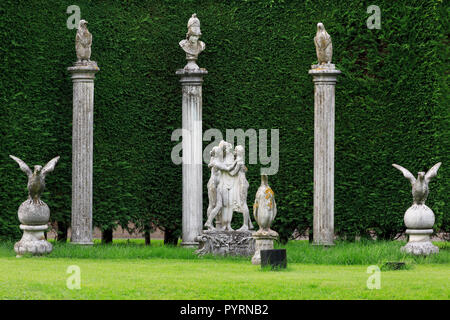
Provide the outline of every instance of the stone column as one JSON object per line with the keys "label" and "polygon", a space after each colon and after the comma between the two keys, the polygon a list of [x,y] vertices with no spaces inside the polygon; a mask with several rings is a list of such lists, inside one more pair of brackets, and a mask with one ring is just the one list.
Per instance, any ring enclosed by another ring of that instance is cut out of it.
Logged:
{"label": "stone column", "polygon": [[182,246],[191,247],[195,247],[199,245],[195,238],[202,234],[202,198],[203,194],[202,177],[202,157],[203,153],[202,146],[202,88],[203,76],[207,74],[206,68],[199,68],[196,62],[200,53],[205,49],[205,44],[198,39],[201,37],[200,22],[195,12],[188,21],[187,26],[188,30],[185,38],[178,43],[185,53],[187,62],[184,68],[176,71],[176,74],[180,76],[180,80],[182,87],[182,150],[183,155],[182,162],[182,189],[183,205],[182,214]]}
{"label": "stone column", "polygon": [[314,122],[314,208],[313,231],[313,243],[317,245],[333,245],[334,235],[334,146],[335,124],[335,87],[337,80],[337,76],[342,72],[334,68],[334,65],[331,64],[324,66],[313,65],[309,73],[313,76],[315,109]]}
{"label": "stone column", "polygon": [[93,117],[94,95],[94,85],[95,73],[99,71],[98,66],[91,60],[88,64],[82,65],[76,62],[75,66],[67,68],[72,75],[73,87],[73,129],[72,152],[72,221],[71,225],[72,229],[71,242],[75,244],[88,245],[93,244],[92,237],[92,192],[93,170]]}
{"label": "stone column", "polygon": [[203,196],[202,173],[202,88],[203,76],[208,73],[205,69],[201,68],[192,70],[188,69],[180,69],[175,73],[180,76],[180,80],[182,87],[182,124],[183,132],[182,149],[183,147],[182,184],[183,209],[182,216],[182,246],[195,247],[199,243],[194,239],[201,234],[203,226],[202,211],[203,213],[202,198]]}

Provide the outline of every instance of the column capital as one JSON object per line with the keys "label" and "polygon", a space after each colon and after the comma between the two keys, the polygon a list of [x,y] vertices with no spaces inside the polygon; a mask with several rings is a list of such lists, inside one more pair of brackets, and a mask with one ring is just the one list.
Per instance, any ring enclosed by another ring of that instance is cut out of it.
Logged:
{"label": "column capital", "polygon": [[93,80],[95,79],[95,75],[100,69],[94,61],[91,61],[91,63],[86,65],[80,65],[76,64],[73,66],[67,68],[67,69],[72,75],[72,79],[73,81],[82,80]]}
{"label": "column capital", "polygon": [[176,72],[177,75],[180,76],[180,81],[182,85],[201,85],[203,81],[203,76],[209,73],[208,72],[207,70],[203,68],[198,68],[200,69],[178,69]]}
{"label": "column capital", "polygon": [[321,82],[325,83],[334,84],[337,82],[337,76],[342,73],[340,70],[334,68],[334,65],[329,66],[331,67],[326,66],[322,67],[323,66],[313,65],[311,69],[310,69],[308,73],[313,76],[313,82],[317,83],[321,83]]}

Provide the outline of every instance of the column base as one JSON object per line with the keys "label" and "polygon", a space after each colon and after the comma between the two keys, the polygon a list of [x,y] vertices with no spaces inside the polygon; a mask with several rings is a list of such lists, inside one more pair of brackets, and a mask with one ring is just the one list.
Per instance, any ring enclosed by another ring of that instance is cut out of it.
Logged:
{"label": "column base", "polygon": [[71,239],[70,244],[79,245],[92,245],[95,243],[91,241],[72,241]]}
{"label": "column base", "polygon": [[333,241],[325,240],[313,240],[313,241],[312,245],[317,246],[325,246],[323,247],[335,246],[335,243]]}
{"label": "column base", "polygon": [[430,235],[433,233],[433,229],[407,229],[405,234],[409,234],[409,241],[406,245],[401,248],[401,251],[404,252],[415,255],[423,255],[436,254],[439,252],[439,248],[431,243]]}
{"label": "column base", "polygon": [[252,264],[255,265],[260,265],[261,263],[261,250],[269,250],[274,249],[274,242],[278,237],[278,233],[272,230],[263,230],[261,229],[256,232],[253,233],[252,236],[255,241],[255,252],[251,260]]}
{"label": "column base", "polygon": [[52,244],[47,241],[44,236],[44,232],[48,230],[48,225],[31,226],[25,225],[20,225],[20,229],[24,231],[23,235],[21,240],[14,245],[14,249],[17,258],[22,257],[25,253],[30,253],[33,255],[42,255],[50,253],[53,249]]}
{"label": "column base", "polygon": [[180,245],[185,248],[198,248],[199,243],[197,242],[190,242],[184,241],[183,243],[182,241]]}

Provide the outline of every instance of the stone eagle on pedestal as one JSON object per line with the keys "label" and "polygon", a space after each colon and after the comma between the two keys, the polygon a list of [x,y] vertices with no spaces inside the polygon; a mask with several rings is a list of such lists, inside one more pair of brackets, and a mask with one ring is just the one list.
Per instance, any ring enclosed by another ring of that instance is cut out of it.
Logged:
{"label": "stone eagle on pedestal", "polygon": [[317,32],[314,40],[318,62],[318,65],[327,64],[331,64],[332,56],[332,43],[330,35],[327,33],[323,24],[319,22],[317,25]]}
{"label": "stone eagle on pedestal", "polygon": [[418,172],[417,180],[414,176],[410,171],[405,168],[401,166],[396,164],[391,165],[402,172],[405,178],[409,180],[412,186],[412,190],[413,200],[414,204],[424,204],[427,198],[429,191],[428,185],[432,178],[436,176],[438,170],[441,165],[441,161],[432,167],[427,173],[423,172]]}
{"label": "stone eagle on pedestal", "polygon": [[88,22],[84,20],[80,20],[78,29],[76,35],[75,47],[76,51],[77,59],[77,63],[86,63],[90,62],[91,51],[92,39],[92,34],[88,31],[87,26]]}
{"label": "stone eagle on pedestal", "polygon": [[36,204],[42,204],[40,197],[45,188],[45,178],[48,173],[53,171],[60,157],[58,156],[49,161],[44,167],[37,165],[34,166],[34,171],[32,171],[26,163],[20,159],[14,156],[10,155],[11,158],[18,163],[21,170],[26,173],[28,178],[28,182],[27,187],[29,192],[29,196],[28,201],[32,202]]}

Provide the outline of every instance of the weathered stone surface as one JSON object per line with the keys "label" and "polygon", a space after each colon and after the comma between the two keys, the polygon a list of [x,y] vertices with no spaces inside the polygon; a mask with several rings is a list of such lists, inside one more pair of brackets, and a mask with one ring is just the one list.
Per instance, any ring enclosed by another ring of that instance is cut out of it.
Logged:
{"label": "weathered stone surface", "polygon": [[330,35],[326,31],[323,23],[319,22],[317,25],[317,32],[314,41],[316,47],[316,51],[318,62],[318,66],[322,65],[326,65],[330,66],[332,58],[332,43]]}
{"label": "weathered stone surface", "polygon": [[87,26],[88,22],[84,20],[80,20],[76,35],[75,44],[75,48],[77,57],[77,61],[74,65],[85,65],[94,64],[96,65],[94,61],[90,61],[91,52],[92,38],[92,34],[88,31]]}
{"label": "weathered stone surface", "polygon": [[427,255],[439,252],[439,248],[431,243],[430,241],[422,241],[418,242],[409,242],[404,246],[401,249],[401,251],[409,253],[415,255]]}
{"label": "weathered stone surface", "polygon": [[[319,24],[317,37],[321,38],[315,41],[319,64],[313,65],[309,73],[313,76],[314,88],[314,188],[314,209],[313,232],[313,244],[318,245],[333,245],[334,235],[334,146],[335,124],[335,87],[337,80],[337,76],[341,73],[331,62],[331,39],[323,28],[324,34],[320,29]],[[318,46],[318,41],[323,44]]]}
{"label": "weathered stone surface", "polygon": [[209,230],[205,230],[202,235],[195,238],[199,243],[199,249],[195,252],[199,255],[203,255],[209,253],[219,255],[231,255],[250,256],[254,254],[255,250],[255,243],[251,231],[229,231]]}
{"label": "weathered stone surface", "polygon": [[191,247],[196,247],[199,243],[194,239],[202,233],[202,213],[203,209],[202,204],[203,191],[202,178],[202,154],[203,150],[202,145],[203,140],[202,123],[202,88],[203,76],[207,74],[207,70],[203,68],[199,68],[196,62],[198,55],[204,49],[205,44],[198,40],[201,34],[200,29],[200,22],[194,13],[188,22],[188,30],[185,40],[180,41],[180,45],[186,53],[186,58],[188,62],[184,69],[177,70],[176,73],[180,78],[180,82],[182,86],[182,127],[183,131],[182,144],[182,183],[183,189],[182,197],[183,201],[182,210],[182,246]]}
{"label": "weathered stone surface", "polygon": [[18,214],[19,220],[23,225],[43,225],[48,223],[50,216],[50,210],[47,204],[41,201],[43,203],[36,204],[31,201],[27,200],[20,205],[18,210]]}
{"label": "weathered stone surface", "polygon": [[257,191],[255,197],[255,201],[253,207],[253,214],[255,219],[259,226],[259,230],[253,236],[270,236],[277,237],[278,233],[270,229],[271,225],[275,218],[277,213],[277,208],[275,200],[275,195],[272,189],[268,184],[268,175],[261,175],[261,184]]}
{"label": "weathered stone surface", "polygon": [[193,70],[200,69],[196,63],[198,56],[205,48],[205,43],[199,40],[201,33],[200,26],[200,22],[195,13],[194,13],[189,20],[187,25],[188,31],[186,35],[186,39],[184,39],[179,42],[180,47],[186,52],[186,59],[188,62],[184,68],[185,69]]}
{"label": "weathered stone surface", "polygon": [[429,191],[428,185],[432,178],[436,176],[441,163],[439,162],[430,169],[427,173],[419,171],[417,179],[405,168],[394,163],[393,166],[402,172],[405,178],[409,180],[412,186],[413,204],[405,213],[404,217],[404,221],[407,228],[406,232],[409,236],[409,241],[405,246],[401,248],[401,251],[416,255],[428,255],[434,253],[438,253],[439,249],[431,243],[430,236],[433,232],[433,227],[435,220],[434,212],[427,206],[425,204]]}
{"label": "weathered stone surface", "polygon": [[[72,233],[71,242],[75,244],[93,244],[92,237],[92,200],[93,166],[93,135],[94,81],[96,72],[100,70],[95,61],[90,61],[86,56],[80,61],[76,62],[74,66],[67,69],[72,73],[73,91],[72,158]],[[89,58],[90,56],[90,45],[89,47]],[[76,56],[80,57],[78,51]]]}
{"label": "weathered stone surface", "polygon": [[48,225],[34,226],[20,225],[20,229],[24,231],[23,235],[20,241],[13,246],[18,258],[27,253],[31,253],[33,255],[41,255],[50,253],[52,250],[52,244],[45,240],[44,232],[48,230]]}
{"label": "weathered stone surface", "polygon": [[[232,231],[231,224],[233,212],[239,212],[243,214],[243,225],[237,231],[246,231],[253,228],[249,213],[247,202],[248,189],[249,184],[246,178],[245,153],[244,147],[240,145],[236,146],[233,152],[232,144],[222,140],[219,144],[212,149],[210,162],[208,166],[211,170],[211,176],[207,186],[208,190],[209,205],[207,211],[207,220],[204,226],[211,230]],[[216,228],[213,227],[213,219],[216,219]]]}
{"label": "weathered stone surface", "polygon": [[50,211],[46,203],[41,200],[40,197],[45,188],[45,179],[47,174],[53,171],[60,157],[56,157],[51,160],[43,167],[35,164],[33,173],[24,161],[14,156],[10,155],[11,158],[18,163],[21,170],[27,174],[28,178],[28,182],[27,186],[29,194],[28,199],[21,204],[18,211],[18,216],[21,223],[20,229],[24,231],[23,235],[20,241],[15,244],[14,249],[18,258],[27,252],[36,255],[50,253],[52,250],[52,245],[45,240],[44,233],[48,228],[48,223],[50,215]]}
{"label": "weathered stone surface", "polygon": [[175,73],[180,76],[180,80],[182,87],[182,123],[183,133],[182,146],[183,150],[182,157],[182,186],[183,190],[182,197],[183,201],[182,224],[182,246],[195,247],[199,244],[194,240],[202,231],[202,215],[203,211],[202,200],[203,193],[202,176],[202,137],[202,87],[203,77],[208,72],[204,69],[190,70],[180,69]]}
{"label": "weathered stone surface", "polygon": [[252,235],[255,240],[255,252],[252,258],[252,264],[256,265],[261,263],[261,250],[268,250],[274,248],[274,242],[278,237],[278,233],[270,228],[277,214],[277,209],[274,192],[268,184],[268,179],[267,175],[261,175],[261,184],[256,193],[253,208],[253,214],[255,219],[259,226],[258,231],[254,232]]}
{"label": "weathered stone surface", "polygon": [[255,265],[261,264],[261,250],[269,250],[274,248],[274,240],[276,240],[278,236],[278,235],[274,236],[270,235],[258,235],[257,233],[253,233],[253,238],[255,241],[255,250],[251,262]]}

